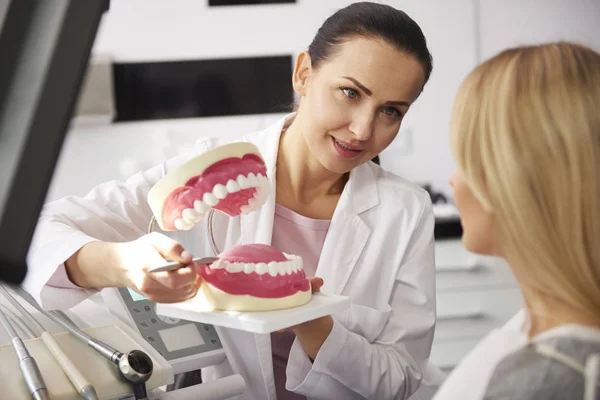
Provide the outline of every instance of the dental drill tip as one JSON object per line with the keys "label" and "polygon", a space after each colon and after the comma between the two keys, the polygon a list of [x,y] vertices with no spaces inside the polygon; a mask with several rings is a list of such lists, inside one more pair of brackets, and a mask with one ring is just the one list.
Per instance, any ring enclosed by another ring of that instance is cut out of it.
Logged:
{"label": "dental drill tip", "polygon": [[32,394],[32,399],[35,400],[51,400],[47,389],[44,388],[37,391]]}
{"label": "dental drill tip", "polygon": [[88,400],[99,400],[99,398],[96,392],[94,387],[91,385],[87,385],[80,390],[80,394],[83,399]]}

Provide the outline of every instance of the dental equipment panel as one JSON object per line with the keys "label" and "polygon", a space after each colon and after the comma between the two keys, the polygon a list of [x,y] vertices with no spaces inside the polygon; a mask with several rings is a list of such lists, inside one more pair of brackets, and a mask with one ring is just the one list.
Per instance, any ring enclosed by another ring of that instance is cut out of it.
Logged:
{"label": "dental equipment panel", "polygon": [[135,328],[146,341],[173,366],[175,373],[185,372],[222,362],[225,358],[225,354],[218,336],[213,326],[188,320],[158,315],[156,311],[157,304],[147,299],[143,296],[131,290],[122,288],[109,288],[102,291],[103,304],[113,314],[129,325]]}

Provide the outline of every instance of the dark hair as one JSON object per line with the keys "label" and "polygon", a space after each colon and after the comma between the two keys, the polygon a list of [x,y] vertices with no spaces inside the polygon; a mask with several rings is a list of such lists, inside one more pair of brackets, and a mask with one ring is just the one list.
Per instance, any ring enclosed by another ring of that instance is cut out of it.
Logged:
{"label": "dark hair", "polygon": [[424,70],[425,83],[429,80],[433,66],[432,57],[427,47],[426,40],[418,24],[404,12],[387,5],[369,2],[358,2],[350,5],[336,12],[327,19],[318,31],[308,49],[311,59],[312,67],[316,69],[321,64],[334,55],[339,45],[357,36],[379,38],[394,46],[398,49],[415,57],[421,64]]}

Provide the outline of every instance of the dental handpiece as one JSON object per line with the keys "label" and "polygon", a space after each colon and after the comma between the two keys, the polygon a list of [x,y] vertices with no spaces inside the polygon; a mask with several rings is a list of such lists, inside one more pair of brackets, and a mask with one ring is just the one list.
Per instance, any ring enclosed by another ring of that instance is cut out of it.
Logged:
{"label": "dental handpiece", "polygon": [[12,345],[19,361],[19,367],[28,389],[31,395],[33,400],[50,400],[50,396],[42,375],[34,358],[31,357],[25,345],[12,326],[10,322],[2,310],[0,310],[0,321],[11,338]]}

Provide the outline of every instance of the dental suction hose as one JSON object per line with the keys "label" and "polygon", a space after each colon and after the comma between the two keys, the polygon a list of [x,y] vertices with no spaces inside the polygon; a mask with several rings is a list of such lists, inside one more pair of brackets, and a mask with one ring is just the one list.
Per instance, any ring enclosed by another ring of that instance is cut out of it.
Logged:
{"label": "dental suction hose", "polygon": [[133,350],[124,354],[111,346],[99,340],[93,338],[74,325],[67,322],[68,318],[58,316],[64,316],[63,312],[50,313],[44,310],[26,293],[22,289],[18,289],[19,294],[28,302],[40,312],[44,315],[63,327],[76,337],[88,344],[88,346],[118,366],[119,374],[132,385],[136,400],[147,400],[146,382],[150,379],[153,371],[153,364],[151,359],[145,352],[138,350]]}
{"label": "dental suction hose", "polygon": [[50,400],[49,394],[41,373],[34,358],[30,356],[28,351],[23,342],[14,329],[6,316],[2,310],[0,310],[0,321],[11,338],[12,344],[19,361],[19,367],[28,389],[31,395],[33,400]]}

